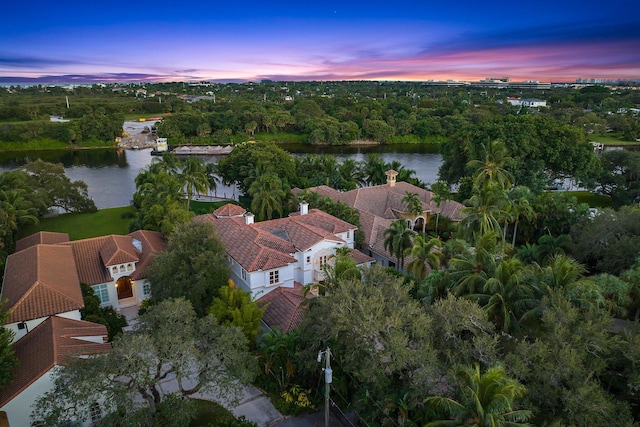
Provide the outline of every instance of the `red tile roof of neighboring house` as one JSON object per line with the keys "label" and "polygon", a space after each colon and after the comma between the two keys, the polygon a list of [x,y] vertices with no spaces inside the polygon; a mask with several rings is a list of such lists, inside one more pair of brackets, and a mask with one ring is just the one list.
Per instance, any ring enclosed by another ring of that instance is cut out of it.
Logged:
{"label": "red tile roof of neighboring house", "polygon": [[[20,366],[14,371],[14,378],[10,385],[0,392],[0,408],[17,396],[39,378],[57,365],[63,365],[68,357],[79,355],[99,354],[110,351],[111,345],[106,342],[107,336],[106,326],[90,322],[69,319],[56,316],[52,316],[12,345]],[[98,343],[86,339],[102,338],[102,342]]]}
{"label": "red tile roof of neighboring house", "polygon": [[293,288],[279,287],[266,294],[258,300],[259,304],[266,304],[266,309],[263,315],[263,321],[271,328],[278,328],[284,332],[288,332],[300,323],[306,308],[303,287],[300,283],[295,282]]}
{"label": "red tile roof of neighboring house", "polygon": [[[112,235],[74,241],[65,244],[72,247],[80,282],[90,285],[94,285],[109,282],[113,280],[106,266],[132,262],[136,262],[136,269],[131,276],[134,281],[144,277],[144,271],[150,262],[152,255],[162,251],[166,248],[166,242],[160,233],[152,231],[140,230],[126,236]],[[133,244],[133,238],[141,243],[142,251],[138,250]]]}
{"label": "red tile roof of neighboring house", "polygon": [[130,277],[134,280],[138,280],[145,277],[145,271],[155,254],[160,252],[164,252],[167,245],[167,241],[161,233],[153,231],[139,230],[129,234],[132,238],[141,242],[142,250],[139,261],[136,265],[136,269]]}
{"label": "red tile roof of neighboring house", "polygon": [[218,217],[232,217],[241,216],[245,214],[246,210],[240,206],[235,204],[227,203],[214,211],[213,214]]}
{"label": "red tile roof of neighboring house", "polygon": [[267,270],[284,266],[297,261],[292,255],[298,252],[303,251],[324,240],[330,240],[338,242],[345,242],[334,234],[354,230],[354,226],[316,209],[312,209],[305,215],[295,214],[289,217],[250,224],[246,224],[245,218],[237,217],[217,217],[213,214],[201,215],[195,219],[211,221],[225,246],[227,253],[247,271]]}
{"label": "red tile roof of neighboring house", "polygon": [[281,267],[297,261],[290,255],[296,251],[292,243],[274,235],[254,227],[253,224],[247,225],[244,218],[216,218],[213,214],[199,215],[195,220],[211,221],[224,244],[227,254],[247,271],[251,272],[261,270],[266,270]]}
{"label": "red tile roof of neighboring house", "polygon": [[[406,211],[406,203],[402,202],[402,198],[409,192],[417,194],[423,204],[423,208],[425,212],[439,213],[450,218],[455,222],[461,220],[460,211],[464,206],[456,201],[448,200],[441,202],[439,207],[433,199],[433,193],[429,191],[403,181],[399,181],[393,186],[386,184],[368,187],[363,187],[344,192],[339,191],[326,186],[320,186],[306,189],[331,198],[335,201],[342,201],[350,207],[388,219],[395,219],[399,218],[398,212]],[[300,194],[301,190],[297,189],[296,193]]]}
{"label": "red tile roof of neighboring house", "polygon": [[61,243],[69,241],[69,237],[67,233],[62,233],[41,231],[33,234],[17,241],[15,250],[18,252],[31,246],[34,246],[38,244],[54,244]]}
{"label": "red tile roof of neighboring house", "polygon": [[137,250],[132,243],[132,239],[130,236],[110,235],[105,238],[99,250],[102,261],[105,266],[109,266],[134,262],[139,261],[139,257],[140,251]]}
{"label": "red tile roof of neighboring house", "polygon": [[7,308],[11,312],[6,322],[7,324],[35,319],[83,308],[84,304],[80,288],[80,281],[75,266],[71,247],[56,245],[45,245],[39,244],[10,255],[7,259],[2,291],[2,297],[8,300]]}

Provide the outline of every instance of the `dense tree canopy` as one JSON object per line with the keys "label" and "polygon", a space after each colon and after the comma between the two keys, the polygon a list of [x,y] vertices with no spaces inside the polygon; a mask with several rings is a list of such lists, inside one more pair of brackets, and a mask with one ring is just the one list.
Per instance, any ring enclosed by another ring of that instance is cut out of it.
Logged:
{"label": "dense tree canopy", "polygon": [[178,226],[169,238],[166,251],[155,255],[151,264],[146,271],[147,278],[151,284],[152,297],[154,301],[162,301],[173,298],[183,297],[190,301],[198,316],[203,316],[207,314],[207,309],[218,294],[220,288],[226,285],[229,277],[226,255],[223,244],[217,236],[212,224],[205,222],[191,222]]}
{"label": "dense tree canopy", "polygon": [[[160,302],[141,317],[132,332],[114,341],[112,352],[86,358],[74,358],[65,366],[56,368],[53,378],[53,389],[40,397],[35,403],[32,418],[47,426],[57,426],[64,422],[87,421],[91,408],[98,406],[103,417],[100,425],[137,426],[186,426],[194,413],[187,398],[195,393],[208,391],[216,394],[221,399],[238,400],[241,387],[255,376],[255,360],[247,350],[247,340],[238,328],[220,325],[213,315],[197,318],[190,304],[183,299]],[[169,391],[159,384],[171,379],[175,384],[175,391]]]}

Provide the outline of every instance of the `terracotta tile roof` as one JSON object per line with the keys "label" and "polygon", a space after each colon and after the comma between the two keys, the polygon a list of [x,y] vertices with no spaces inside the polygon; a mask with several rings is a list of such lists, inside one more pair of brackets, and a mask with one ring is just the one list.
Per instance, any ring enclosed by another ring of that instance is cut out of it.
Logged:
{"label": "terracotta tile roof", "polygon": [[142,247],[142,251],[139,256],[141,256],[131,277],[134,280],[139,280],[146,277],[145,275],[145,271],[155,254],[161,252],[165,251],[167,245],[167,241],[161,233],[155,231],[139,230],[127,235],[141,242]]}
{"label": "terracotta tile roof", "polygon": [[27,248],[27,247],[34,246],[38,244],[53,244],[65,242],[69,242],[69,237],[67,233],[62,233],[41,231],[33,234],[17,241],[16,244],[16,252],[20,251]]}
{"label": "terracotta tile roof", "polygon": [[355,227],[317,209],[311,209],[307,215],[294,214],[290,217],[255,223],[247,225],[244,218],[238,217],[218,217],[214,214],[201,215],[195,218],[196,221],[206,220],[211,221],[225,246],[227,253],[247,271],[266,270],[285,266],[296,261],[292,254],[303,251],[324,240],[344,242],[333,233],[345,232]]}
{"label": "terracotta tile roof", "polygon": [[113,279],[104,265],[100,252],[103,245],[109,240],[111,235],[75,241],[64,244],[72,247],[77,271],[81,283],[92,285],[105,283],[113,281]]}
{"label": "terracotta tile roof", "polygon": [[296,261],[290,254],[295,251],[293,244],[264,231],[255,228],[251,225],[245,225],[245,218],[217,218],[212,213],[195,217],[195,221],[211,221],[220,238],[224,243],[226,252],[230,256],[247,271],[249,272],[286,266]]}
{"label": "terracotta tile roof", "polygon": [[7,259],[1,297],[8,299],[8,309],[12,312],[5,323],[11,323],[25,321],[83,308],[84,302],[81,294],[79,277],[76,271],[72,249],[66,246],[56,245],[36,245],[10,255]]}
{"label": "terracotta tile roof", "polygon": [[[56,316],[52,316],[12,345],[20,366],[14,372],[14,378],[11,384],[0,392],[0,408],[18,395],[39,378],[55,366],[64,364],[67,358],[76,355],[84,355],[104,353],[110,351],[111,345],[106,342],[107,336],[106,326],[90,322],[69,319]],[[86,339],[101,340],[101,342],[93,342]]]}
{"label": "terracotta tile roof", "polygon": [[240,206],[234,204],[228,203],[215,210],[213,213],[216,217],[228,217],[241,216],[245,214],[246,210]]}
{"label": "terracotta tile roof", "polygon": [[408,192],[415,193],[423,203],[423,209],[428,212],[441,213],[456,222],[461,220],[460,211],[464,206],[456,201],[450,200],[441,202],[440,208],[432,199],[434,193],[403,181],[399,181],[393,187],[386,184],[359,188],[345,192],[341,192],[326,186],[312,187],[308,189],[321,195],[330,197],[333,201],[341,201],[361,212],[365,211],[384,218],[391,219],[399,218],[398,212],[406,211],[406,204],[401,200]]}
{"label": "terracotta tile roof", "polygon": [[[284,332],[288,332],[300,323],[306,309],[306,304],[302,304],[306,300],[303,296],[303,286],[296,281],[293,288],[279,287],[266,294],[258,300],[259,304],[266,305],[266,309],[263,315],[263,321],[271,328],[278,328]],[[309,293],[308,298],[312,297]]]}
{"label": "terracotta tile roof", "polygon": [[376,261],[371,257],[360,251],[356,249],[357,250],[351,250],[351,254],[353,259],[357,265],[373,262]]}
{"label": "terracotta tile roof", "polygon": [[134,262],[138,262],[140,253],[133,245],[131,236],[108,235],[101,246],[99,252],[104,266],[109,266]]}

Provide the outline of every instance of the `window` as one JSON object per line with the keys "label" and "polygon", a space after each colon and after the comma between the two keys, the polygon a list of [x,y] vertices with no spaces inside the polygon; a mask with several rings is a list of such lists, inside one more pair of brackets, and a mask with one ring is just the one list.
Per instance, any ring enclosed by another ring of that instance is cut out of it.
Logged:
{"label": "window", "polygon": [[100,299],[101,304],[106,304],[110,302],[108,293],[108,289],[106,284],[102,284],[100,285],[91,286],[96,296]]}
{"label": "window", "polygon": [[112,272],[113,274],[117,274],[118,272],[118,268],[114,266],[113,268],[112,266]]}
{"label": "window", "polygon": [[346,238],[349,239],[350,239],[351,236],[350,231],[349,229],[346,234]]}
{"label": "window", "polygon": [[269,271],[269,284],[272,285],[277,284],[279,281],[279,270]]}
{"label": "window", "polygon": [[320,256],[319,261],[321,269],[324,265],[326,265],[328,261],[328,256],[326,255],[322,256]]}
{"label": "window", "polygon": [[144,282],[143,285],[143,294],[144,296],[148,296],[151,294],[151,290],[150,283],[146,282]]}
{"label": "window", "polygon": [[126,266],[122,265],[120,267],[120,272],[124,272],[125,271],[125,267]]}
{"label": "window", "polygon": [[241,273],[242,279],[246,281],[247,271],[243,268],[242,267]]}
{"label": "window", "polygon": [[133,270],[133,266],[130,262],[127,266],[127,271],[131,271]]}
{"label": "window", "polygon": [[311,257],[310,256],[306,256],[306,262],[308,265],[311,261]]}

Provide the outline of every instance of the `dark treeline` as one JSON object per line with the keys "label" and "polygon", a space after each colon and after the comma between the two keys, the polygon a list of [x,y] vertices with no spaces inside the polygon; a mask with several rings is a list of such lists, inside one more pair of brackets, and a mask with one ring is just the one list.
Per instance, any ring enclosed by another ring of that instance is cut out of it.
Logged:
{"label": "dark treeline", "polygon": [[[596,86],[580,88],[555,88],[544,91],[484,88],[472,86],[452,88],[426,85],[418,82],[265,82],[258,83],[190,85],[183,83],[124,85],[119,84],[78,87],[68,90],[61,87],[39,86],[25,88],[11,87],[0,93],[0,141],[17,143],[34,139],[50,139],[67,143],[81,143],[92,140],[111,141],[122,133],[120,124],[125,118],[171,113],[159,126],[158,134],[169,138],[172,145],[187,143],[205,144],[239,142],[252,138],[316,144],[346,144],[359,139],[382,143],[405,142],[443,142],[482,122],[506,116],[540,115],[549,119],[548,123],[556,122],[574,126],[584,134],[613,132],[627,140],[636,140],[640,129],[637,118],[628,111],[640,103],[640,95],[631,89]],[[535,110],[510,105],[505,99],[511,96],[546,99],[548,107]],[[67,123],[54,123],[47,121],[52,114],[72,120]]]}

